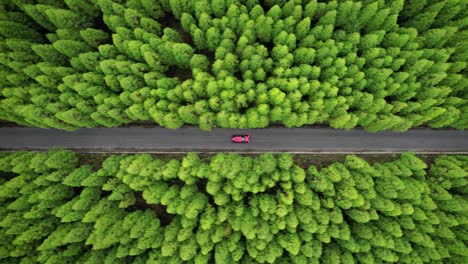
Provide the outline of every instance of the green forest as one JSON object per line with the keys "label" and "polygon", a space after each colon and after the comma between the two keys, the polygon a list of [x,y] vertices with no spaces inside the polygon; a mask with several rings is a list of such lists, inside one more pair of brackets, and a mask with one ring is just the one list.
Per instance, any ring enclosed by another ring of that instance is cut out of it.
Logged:
{"label": "green forest", "polygon": [[208,130],[216,127],[233,128],[259,128],[275,125],[294,127],[317,124],[342,129],[361,127],[369,131],[393,130],[404,131],[417,126],[464,129],[468,127],[468,81],[466,75],[468,56],[468,3],[464,0],[366,0],[359,1],[335,0],[114,0],[3,0],[0,6],[0,119],[28,126],[69,130],[98,126],[113,127],[134,122],[146,122],[170,128],[192,125]]}
{"label": "green forest", "polygon": [[371,163],[355,155],[348,155],[342,161],[321,166],[311,165],[305,168],[298,166],[290,154],[246,156],[235,154],[219,154],[203,158],[192,152],[179,159],[159,159],[148,154],[128,155],[111,155],[100,164],[89,165],[69,150],[54,149],[47,152],[22,151],[0,155],[0,263],[149,263],[305,263],[457,263],[468,263],[467,195],[468,155],[442,155],[426,162],[411,153],[405,153],[390,161]]}

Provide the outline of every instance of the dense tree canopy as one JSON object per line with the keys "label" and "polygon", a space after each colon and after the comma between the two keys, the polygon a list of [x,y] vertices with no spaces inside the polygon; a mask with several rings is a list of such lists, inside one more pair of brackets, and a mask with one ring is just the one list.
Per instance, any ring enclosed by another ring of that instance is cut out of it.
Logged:
{"label": "dense tree canopy", "polygon": [[218,154],[209,158],[202,158],[192,152],[179,160],[157,159],[148,154],[130,155],[112,155],[98,165],[87,165],[71,151],[53,150],[46,153],[22,152],[0,155],[0,263],[212,263],[432,263],[467,263],[467,202],[468,156],[444,155],[426,163],[411,153],[406,153],[391,161],[372,164],[355,155],[346,156],[343,161],[320,167],[312,165],[305,168],[298,166],[290,154],[249,156],[234,154]]}
{"label": "dense tree canopy", "polygon": [[112,127],[136,121],[151,121],[164,127],[177,128],[185,124],[196,125],[206,130],[216,127],[243,128],[257,128],[279,123],[289,127],[316,124],[327,124],[334,128],[347,129],[359,126],[371,131],[388,130],[403,131],[416,126],[468,128],[468,115],[466,65],[468,60],[467,19],[468,2],[459,0],[418,1],[414,0],[341,1],[305,0],[128,0],[46,0],[4,0],[0,6],[0,118],[24,125],[71,130],[83,127],[107,126]]}

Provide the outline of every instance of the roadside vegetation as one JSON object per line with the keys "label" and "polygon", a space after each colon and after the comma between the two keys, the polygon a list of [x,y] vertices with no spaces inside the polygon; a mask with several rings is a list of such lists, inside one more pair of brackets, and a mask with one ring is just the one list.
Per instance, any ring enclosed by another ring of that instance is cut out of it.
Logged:
{"label": "roadside vegetation", "polygon": [[379,263],[383,262],[404,263],[467,263],[467,202],[468,156],[456,155],[440,155],[427,164],[410,152],[385,162],[370,163],[354,155],[347,155],[343,161],[317,167],[312,165],[304,169],[297,165],[290,154],[264,154],[254,157],[231,154],[220,154],[202,159],[192,152],[181,159],[157,159],[148,154],[108,156],[97,169],[86,163],[71,151],[55,149],[45,153],[23,151],[0,155],[0,262],[5,263],[211,263]]}
{"label": "roadside vegetation", "polygon": [[357,126],[372,131],[388,130],[403,131],[416,126],[467,128],[468,118],[466,65],[468,60],[467,23],[468,2],[456,0],[418,1],[413,0],[363,1],[271,0],[128,0],[4,0],[0,6],[0,119],[12,121],[22,125],[70,130],[99,126],[113,127],[134,122],[151,121],[164,127],[177,128],[185,124],[208,130],[214,127],[239,128],[258,128],[279,123],[289,127],[318,124],[326,124],[334,128],[349,129]]}
{"label": "roadside vegetation", "polygon": [[[290,154],[295,164],[306,170],[309,166],[313,165],[318,168],[325,167],[336,162],[343,163],[348,155],[346,154]],[[81,152],[76,154],[78,158],[78,165],[90,165],[96,169],[100,168],[105,159],[114,154],[110,153],[83,153]],[[391,154],[354,154],[358,157],[365,160],[370,164],[377,162],[384,163],[397,159],[401,154],[393,153]],[[186,154],[164,154],[147,152],[155,159],[159,159],[164,161],[168,161],[174,159],[180,161],[182,161]],[[414,154],[420,159],[426,163],[430,164],[440,155],[434,154]],[[200,160],[208,162],[216,154],[200,153],[196,153]],[[256,159],[261,154],[250,154],[242,153],[242,156],[247,156]],[[7,152],[0,152],[0,157],[7,154]],[[278,158],[279,154],[273,153],[274,158]],[[116,154],[125,154],[123,153],[113,153]],[[127,155],[132,153],[126,153]]]}

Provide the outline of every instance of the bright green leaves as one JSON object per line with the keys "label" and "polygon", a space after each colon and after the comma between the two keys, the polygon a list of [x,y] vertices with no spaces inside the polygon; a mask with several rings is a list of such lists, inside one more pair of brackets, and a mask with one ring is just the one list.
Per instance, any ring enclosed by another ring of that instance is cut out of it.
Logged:
{"label": "bright green leaves", "polygon": [[71,151],[59,149],[54,149],[56,150],[53,150],[49,153],[48,158],[45,162],[45,163],[49,168],[56,169],[71,169],[77,166],[78,159],[75,153]]}
{"label": "bright green leaves", "polygon": [[[207,131],[215,127],[238,128],[262,128],[276,121],[290,127],[324,123],[338,129],[349,129],[359,126],[369,131],[393,130],[404,131],[416,126],[426,125],[434,128],[451,127],[462,129],[467,126],[464,93],[467,84],[461,73],[466,63],[465,41],[460,30],[465,24],[462,13],[466,5],[460,1],[438,2],[397,0],[390,3],[358,1],[267,1],[263,4],[256,0],[240,2],[222,0],[210,1],[166,0],[157,2],[145,0],[122,2],[110,0],[90,1],[67,1],[38,4],[11,3],[2,9],[0,32],[4,39],[0,44],[2,62],[1,73],[4,99],[0,99],[0,118],[28,125],[69,130],[100,125],[111,127],[135,121],[153,120],[162,127],[177,128],[185,124],[196,125]],[[169,78],[175,81],[171,87],[158,87],[157,82]],[[268,113],[258,111],[259,104],[270,106]],[[91,74],[99,74],[101,78],[85,78]],[[290,87],[285,87],[284,82],[291,82]],[[76,74],[80,77],[67,78]]]}
{"label": "bright green leaves", "polygon": [[101,30],[90,28],[88,28],[79,32],[84,41],[89,45],[96,48],[100,45],[102,44],[106,44],[107,40],[109,37],[107,33]]}
{"label": "bright green leaves", "polygon": [[70,10],[50,8],[50,9],[45,10],[45,13],[50,22],[57,28],[63,28],[76,30],[78,29],[85,28],[91,25],[87,20],[87,18],[78,13],[76,13]]}
{"label": "bright green leaves", "polygon": [[[95,169],[88,165],[77,167],[75,153],[55,149],[47,153],[20,152],[1,156],[0,163],[2,171],[17,173],[12,178],[1,182],[0,195],[6,201],[2,211],[7,215],[0,223],[9,252],[2,255],[3,259],[22,257],[30,259],[43,258],[46,253],[58,258],[65,247],[65,252],[83,252],[66,256],[75,262],[100,252],[115,254],[119,259],[151,257],[163,261],[221,261],[234,262],[246,259],[257,262],[275,262],[282,260],[307,263],[357,259],[361,261],[369,260],[396,261],[414,258],[414,253],[430,255],[432,259],[447,261],[464,257],[462,227],[463,215],[466,210],[462,190],[466,185],[468,162],[465,156],[439,156],[430,167],[412,153],[406,153],[392,161],[371,164],[358,156],[346,156],[344,163],[337,162],[317,168],[311,165],[305,170],[296,165],[293,155],[285,154],[274,156],[269,154],[253,157],[225,154],[205,159],[192,153],[180,160],[161,161],[150,155],[116,155],[106,158],[101,167]],[[65,165],[57,165],[57,160],[64,161]],[[435,247],[440,255],[432,254]]]}

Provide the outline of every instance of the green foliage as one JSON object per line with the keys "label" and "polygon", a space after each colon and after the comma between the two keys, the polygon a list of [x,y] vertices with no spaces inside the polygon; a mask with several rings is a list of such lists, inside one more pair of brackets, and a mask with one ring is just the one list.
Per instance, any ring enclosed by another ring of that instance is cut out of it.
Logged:
{"label": "green foliage", "polygon": [[[360,127],[373,132],[384,130],[405,131],[415,126],[467,128],[467,84],[465,70],[468,58],[466,32],[466,1],[457,0],[435,1],[398,0],[384,1],[249,0],[245,1],[221,0],[129,0],[86,0],[44,1],[14,0],[0,6],[0,118],[24,125],[69,130],[100,125],[112,127],[136,121],[153,121],[159,125],[174,128],[189,124],[208,130],[218,127],[231,128],[262,128],[274,122],[290,127],[319,124],[326,124],[339,130]],[[168,79],[172,80],[170,86],[158,85]]]}
{"label": "green foliage", "polygon": [[109,36],[108,35],[105,31],[100,30],[91,28],[88,28],[79,32],[84,41],[89,45],[96,48],[100,45],[106,43]]}
{"label": "green foliage", "polygon": [[75,29],[85,28],[90,25],[86,18],[81,15],[70,10],[50,8],[50,9],[45,10],[45,13],[50,22],[57,28],[67,28],[77,30]]}
{"label": "green foliage", "polygon": [[68,169],[76,167],[78,160],[75,153],[65,150],[57,149],[49,152],[49,156],[45,163],[49,168],[56,169]]}
{"label": "green foliage", "polygon": [[0,21],[0,35],[4,38],[12,38],[12,39],[16,38],[21,39],[30,40],[34,42],[39,42],[39,43],[43,41],[43,36],[39,33],[34,30],[29,28],[26,26],[16,22],[10,21]]}
{"label": "green foliage", "polygon": [[220,154],[203,159],[192,152],[180,160],[157,159],[148,154],[130,155],[113,155],[105,159],[101,166],[78,165],[76,154],[70,151],[55,149],[45,153],[22,151],[0,155],[0,171],[6,175],[0,182],[0,193],[2,218],[0,222],[2,239],[0,243],[2,263],[31,262],[48,263],[52,258],[73,263],[96,263],[105,258],[112,262],[123,263],[149,260],[167,263],[195,262],[200,263],[220,262],[225,263],[246,262],[265,263],[334,263],[359,261],[367,263],[376,261],[429,263],[438,261],[450,263],[466,259],[466,191],[468,172],[468,156],[444,155],[435,158],[432,164],[427,164],[412,153],[405,153],[392,161],[371,164],[355,155],[347,155],[343,163],[336,162],[318,169],[311,164],[306,170],[298,166],[290,154],[249,156],[233,154]]}
{"label": "green foliage", "polygon": [[76,41],[70,40],[58,40],[60,41],[56,41],[53,45],[59,52],[65,55],[70,58],[76,57],[82,53],[88,52],[92,50],[89,46],[84,43]]}

